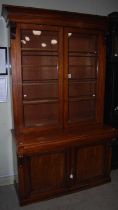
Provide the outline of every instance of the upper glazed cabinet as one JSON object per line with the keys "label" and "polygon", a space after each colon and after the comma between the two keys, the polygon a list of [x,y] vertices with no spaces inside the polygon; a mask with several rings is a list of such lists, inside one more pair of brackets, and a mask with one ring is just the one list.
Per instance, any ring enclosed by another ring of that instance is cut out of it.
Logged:
{"label": "upper glazed cabinet", "polygon": [[[12,43],[11,41],[12,48],[13,84],[14,110],[15,128],[16,132],[25,133],[36,130],[40,131],[69,128],[67,127],[95,124],[102,124],[103,120],[104,92],[104,81],[105,49],[104,31],[106,27],[106,19],[102,17],[72,14],[61,12],[54,12],[38,10],[38,15],[34,14],[34,18],[26,9],[26,11],[20,8],[7,6],[8,16],[6,16],[10,19]],[[22,16],[25,12],[25,17]]]}

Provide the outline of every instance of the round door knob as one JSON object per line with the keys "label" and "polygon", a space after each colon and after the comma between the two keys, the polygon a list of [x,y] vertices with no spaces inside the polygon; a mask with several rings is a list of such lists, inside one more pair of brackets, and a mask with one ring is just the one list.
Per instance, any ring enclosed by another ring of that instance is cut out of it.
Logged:
{"label": "round door knob", "polygon": [[27,94],[24,94],[24,97],[27,97]]}
{"label": "round door knob", "polygon": [[69,178],[72,179],[74,178],[74,175],[72,174],[70,174]]}

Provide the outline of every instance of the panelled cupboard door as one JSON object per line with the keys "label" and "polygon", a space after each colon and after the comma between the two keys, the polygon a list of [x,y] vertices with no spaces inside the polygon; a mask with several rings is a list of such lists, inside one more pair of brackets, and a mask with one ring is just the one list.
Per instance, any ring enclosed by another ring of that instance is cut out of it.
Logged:
{"label": "panelled cupboard door", "polygon": [[[64,82],[65,86],[65,107],[64,111],[65,115],[65,125],[76,124],[80,124],[84,122],[90,122],[99,123],[102,121],[103,113],[103,104],[104,84],[101,79],[101,75],[104,79],[104,43],[104,35],[99,32],[91,30],[83,30],[75,28],[66,28],[64,32],[64,38],[65,42],[64,43],[64,57],[66,61]],[[102,49],[100,48],[102,44]],[[101,89],[102,86],[102,91]]]}
{"label": "panelled cupboard door", "polygon": [[108,168],[108,161],[107,157],[108,151],[108,145],[101,143],[102,144],[98,144],[94,145],[94,144],[90,146],[77,147],[75,151],[76,157],[75,165],[76,171],[76,180],[79,186],[81,186],[82,183],[86,184],[85,183],[89,184],[89,182],[91,183],[98,179],[99,180],[103,178],[104,178],[105,174],[107,173],[106,168]]}
{"label": "panelled cupboard door", "polygon": [[[60,127],[62,126],[62,85],[63,81],[62,66],[63,62],[62,51],[62,29],[59,27],[25,24],[22,24],[17,26],[17,34],[15,42],[18,42],[17,47],[17,56],[19,56],[19,59],[16,59],[18,63],[16,64],[17,72],[17,81],[18,86],[20,83],[20,95],[16,94],[15,97],[21,97],[22,104],[17,104],[20,108],[18,114],[22,117],[19,117],[19,122],[20,126],[22,125],[25,129],[29,128],[37,128],[41,129],[45,128]],[[15,99],[16,103],[20,100]]]}
{"label": "panelled cupboard door", "polygon": [[[19,178],[20,184],[23,188],[22,190],[21,188],[21,193],[20,197],[24,199],[29,197],[30,195],[33,199],[33,195],[35,196],[39,194],[41,198],[42,199],[46,197],[48,195],[53,195],[54,193],[58,193],[63,191],[65,186],[67,170],[67,151],[63,149],[58,150],[60,151],[53,151],[38,153],[24,156],[23,158],[22,165],[19,165],[19,173],[21,176]],[[23,174],[21,174],[22,170],[22,167],[24,172]],[[24,190],[24,194],[23,196],[23,192]]]}

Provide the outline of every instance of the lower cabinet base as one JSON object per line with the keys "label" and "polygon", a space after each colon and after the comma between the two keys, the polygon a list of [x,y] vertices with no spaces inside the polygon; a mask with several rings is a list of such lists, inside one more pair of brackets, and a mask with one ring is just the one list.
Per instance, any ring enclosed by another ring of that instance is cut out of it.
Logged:
{"label": "lower cabinet base", "polygon": [[17,187],[18,195],[21,205],[52,198],[58,196],[82,190],[105,183],[110,181],[111,163],[111,141],[115,134],[113,130],[102,129],[94,132],[93,133],[89,132],[85,135],[78,136],[73,134],[72,136],[62,134],[54,136],[48,136],[48,138],[34,138],[26,140],[22,139],[16,141],[20,143],[16,147],[14,154],[17,154],[15,164],[16,162],[18,175]]}
{"label": "lower cabinet base", "polygon": [[38,202],[51,199],[61,196],[62,196],[73,193],[82,191],[83,190],[84,190],[97,186],[104,184],[105,184],[111,181],[111,178],[110,177],[106,177],[108,178],[101,179],[94,182],[92,182],[88,184],[84,185],[84,184],[81,186],[77,188],[77,187],[70,189],[63,190],[62,192],[58,192],[53,194],[38,194],[38,193],[33,195],[29,195],[29,197],[22,199],[24,198],[20,198],[18,190],[18,187],[16,183],[15,184],[15,188],[18,195],[19,202],[20,206],[23,206],[31,203]]}

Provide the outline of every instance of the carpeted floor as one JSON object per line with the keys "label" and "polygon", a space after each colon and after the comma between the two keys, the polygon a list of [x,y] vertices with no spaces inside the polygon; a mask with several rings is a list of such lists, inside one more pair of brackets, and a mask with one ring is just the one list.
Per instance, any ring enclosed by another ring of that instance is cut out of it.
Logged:
{"label": "carpeted floor", "polygon": [[32,204],[22,207],[20,207],[18,201],[14,187],[12,185],[0,187],[0,210],[118,210],[118,170],[113,170],[111,174],[112,181],[109,183],[96,187],[86,190],[71,194],[53,199]]}

